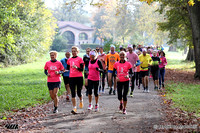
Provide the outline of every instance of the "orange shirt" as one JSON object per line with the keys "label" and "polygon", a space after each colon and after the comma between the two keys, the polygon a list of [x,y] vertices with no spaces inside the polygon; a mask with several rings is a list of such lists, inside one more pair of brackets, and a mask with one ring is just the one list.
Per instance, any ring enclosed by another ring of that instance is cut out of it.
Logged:
{"label": "orange shirt", "polygon": [[116,62],[120,60],[119,55],[116,51],[115,54],[110,54],[112,53],[107,54],[106,59],[106,66],[108,62],[108,70],[109,70],[113,71],[113,67],[115,63]]}

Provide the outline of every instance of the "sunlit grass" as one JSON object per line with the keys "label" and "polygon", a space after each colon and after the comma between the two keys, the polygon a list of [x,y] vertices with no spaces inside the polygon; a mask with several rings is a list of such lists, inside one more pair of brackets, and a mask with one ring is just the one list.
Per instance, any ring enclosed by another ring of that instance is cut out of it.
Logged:
{"label": "sunlit grass", "polygon": [[168,63],[166,67],[166,68],[175,69],[185,70],[194,71],[195,69],[195,63],[193,62],[185,61],[186,57],[186,54],[182,54],[184,53],[180,51],[178,52],[166,52],[166,58]]}

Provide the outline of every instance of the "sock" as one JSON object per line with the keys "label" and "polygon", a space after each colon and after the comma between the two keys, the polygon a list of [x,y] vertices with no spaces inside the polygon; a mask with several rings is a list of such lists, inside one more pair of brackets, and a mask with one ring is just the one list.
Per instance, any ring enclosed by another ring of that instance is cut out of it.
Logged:
{"label": "sock", "polygon": [[72,107],[76,109],[76,106]]}

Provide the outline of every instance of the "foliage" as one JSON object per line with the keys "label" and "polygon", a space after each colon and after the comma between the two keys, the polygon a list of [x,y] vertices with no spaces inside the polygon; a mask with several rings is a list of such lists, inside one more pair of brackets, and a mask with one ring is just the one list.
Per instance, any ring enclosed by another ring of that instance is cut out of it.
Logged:
{"label": "foliage", "polygon": [[59,52],[62,51],[66,51],[68,49],[72,49],[70,48],[74,45],[68,44],[68,41],[67,40],[63,38],[64,37],[60,35],[56,35],[54,40],[53,41],[51,48],[53,50],[55,50]]}
{"label": "foliage", "polygon": [[109,50],[110,52],[110,45],[114,45],[115,47],[115,51],[119,51],[120,44],[121,46],[122,44],[118,42],[118,43],[113,42],[113,39],[111,38],[112,39],[108,38],[104,38],[104,51],[108,52]]}
{"label": "foliage", "polygon": [[77,5],[74,9],[73,6],[64,4],[69,0],[60,0],[60,2],[59,6],[58,6],[54,9],[52,9],[53,13],[53,16],[59,21],[72,21],[81,23],[85,24],[86,23],[90,23],[88,16],[86,16],[87,12],[85,10],[84,11],[82,7],[78,6]]}
{"label": "foliage", "polygon": [[96,47],[100,47],[100,45],[96,44],[81,44],[80,46],[82,47],[80,48],[84,50],[89,47],[92,49],[96,49]]}
{"label": "foliage", "polygon": [[28,0],[30,1],[22,0],[1,0],[0,3],[0,57],[0,61],[4,66],[17,64],[24,63],[32,61],[49,49],[49,47],[51,44],[54,33],[55,24],[55,20],[52,16],[51,12],[45,8],[44,3],[40,0]]}

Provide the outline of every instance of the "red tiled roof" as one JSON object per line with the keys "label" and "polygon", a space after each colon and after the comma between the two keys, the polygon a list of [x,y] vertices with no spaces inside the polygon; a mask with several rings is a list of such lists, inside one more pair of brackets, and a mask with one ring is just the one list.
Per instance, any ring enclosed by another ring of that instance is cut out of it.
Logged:
{"label": "red tiled roof", "polygon": [[61,29],[68,26],[82,31],[91,31],[95,30],[92,28],[77,22],[65,21],[58,21],[57,23],[59,28]]}

